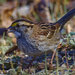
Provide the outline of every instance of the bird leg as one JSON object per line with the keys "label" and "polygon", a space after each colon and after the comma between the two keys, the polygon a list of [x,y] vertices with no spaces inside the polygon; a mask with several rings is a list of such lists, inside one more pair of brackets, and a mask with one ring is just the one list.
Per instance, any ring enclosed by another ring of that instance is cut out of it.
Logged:
{"label": "bird leg", "polygon": [[35,56],[32,60],[30,60],[29,64],[25,67],[28,68],[29,68],[34,60],[35,60],[36,57]]}
{"label": "bird leg", "polygon": [[59,43],[59,44],[56,50],[55,50],[54,51],[50,62],[51,66],[53,63],[53,59],[56,53],[56,51],[57,50],[61,47],[61,43]]}
{"label": "bird leg", "polygon": [[50,62],[51,66],[53,63],[53,59],[55,55],[56,51],[54,51],[52,55],[52,57]]}
{"label": "bird leg", "polygon": [[49,64],[49,70],[52,70],[53,68],[53,59],[56,53],[56,51],[54,51],[52,55],[51,60]]}

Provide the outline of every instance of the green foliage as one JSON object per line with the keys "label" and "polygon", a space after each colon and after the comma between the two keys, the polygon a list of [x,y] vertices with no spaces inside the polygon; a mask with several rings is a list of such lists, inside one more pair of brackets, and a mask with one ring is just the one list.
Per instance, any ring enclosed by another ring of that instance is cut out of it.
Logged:
{"label": "green foliage", "polygon": [[6,37],[4,33],[2,39],[0,39],[1,42],[0,49],[1,54],[5,54],[8,49],[14,46],[13,45],[13,44],[10,37]]}
{"label": "green foliage", "polygon": [[4,3],[5,2],[7,1],[5,0],[0,0],[0,4]]}

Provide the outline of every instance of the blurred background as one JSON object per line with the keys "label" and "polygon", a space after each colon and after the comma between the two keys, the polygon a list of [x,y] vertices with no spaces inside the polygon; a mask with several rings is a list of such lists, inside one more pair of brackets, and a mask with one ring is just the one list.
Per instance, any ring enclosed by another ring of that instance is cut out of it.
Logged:
{"label": "blurred background", "polygon": [[[22,57],[23,59],[24,55],[24,54],[21,53],[20,55],[20,51],[19,53],[18,49],[16,45],[16,39],[12,33],[8,34],[6,33],[7,29],[5,28],[8,28],[11,24],[13,21],[18,19],[23,18],[33,21],[44,23],[49,23],[56,22],[58,20],[70,10],[74,8],[75,8],[75,0],[0,0],[0,70],[1,68],[0,73],[2,72],[3,73],[5,69],[9,69],[14,67],[13,66],[12,62],[10,62],[11,60],[14,56],[12,55],[7,56],[4,54],[9,54],[13,52],[13,50],[17,50],[17,51],[13,53],[17,56],[17,55],[20,56],[16,58],[19,59],[20,59],[19,57]],[[65,30],[63,30],[63,34],[67,34],[71,32],[73,32],[70,34],[75,34],[74,31],[75,33],[75,18],[73,17],[65,26]],[[70,49],[72,49],[72,47],[75,47],[75,39],[73,42],[72,39],[69,43],[71,44],[68,44],[72,46],[71,47]],[[17,61],[15,57],[13,61],[13,63],[15,59],[15,63]],[[9,64],[7,66],[6,63],[11,63],[10,64],[10,66],[8,66]],[[63,43],[63,45],[65,45],[68,43]],[[11,57],[10,59],[6,59],[10,57]],[[8,62],[4,61],[7,60],[8,60]],[[68,36],[71,37],[71,35]],[[27,60],[26,64],[28,62]],[[15,64],[16,66],[18,65],[16,64]],[[31,59],[30,57],[29,60]],[[4,69],[3,71],[1,70]],[[74,35],[73,37],[75,37]],[[4,65],[5,63],[5,67]],[[11,65],[12,64],[12,67]]]}

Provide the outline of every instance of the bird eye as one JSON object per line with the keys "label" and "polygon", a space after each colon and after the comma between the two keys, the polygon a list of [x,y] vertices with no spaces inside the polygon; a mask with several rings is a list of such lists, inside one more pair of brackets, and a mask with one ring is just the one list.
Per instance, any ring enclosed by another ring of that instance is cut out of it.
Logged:
{"label": "bird eye", "polygon": [[17,25],[17,27],[20,27],[20,25]]}

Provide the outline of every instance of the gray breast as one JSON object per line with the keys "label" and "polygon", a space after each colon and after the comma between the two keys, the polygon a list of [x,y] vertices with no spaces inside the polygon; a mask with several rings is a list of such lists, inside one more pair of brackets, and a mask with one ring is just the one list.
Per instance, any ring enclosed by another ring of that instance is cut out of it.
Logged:
{"label": "gray breast", "polygon": [[22,37],[23,38],[18,38],[17,41],[18,48],[24,52],[26,54],[30,56],[35,56],[33,57],[37,56],[39,56],[37,55],[41,53],[37,48],[37,47],[32,45],[26,41],[26,39]]}

